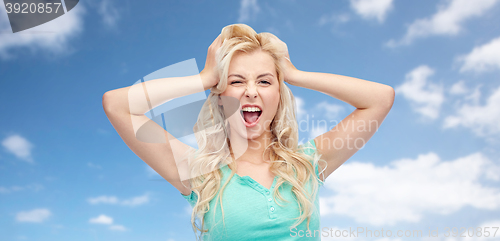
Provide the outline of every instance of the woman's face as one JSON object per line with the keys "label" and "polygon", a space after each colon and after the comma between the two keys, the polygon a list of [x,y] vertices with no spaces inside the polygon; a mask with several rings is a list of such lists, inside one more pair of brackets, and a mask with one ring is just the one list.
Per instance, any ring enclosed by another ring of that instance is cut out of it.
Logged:
{"label": "woman's face", "polygon": [[[226,117],[230,115],[228,119],[231,127],[231,133],[236,134],[245,139],[254,139],[261,136],[266,131],[268,135],[270,130],[270,125],[277,111],[278,105],[280,98],[279,85],[276,68],[272,57],[268,53],[258,50],[251,53],[236,52],[233,56],[229,66],[228,77],[228,84],[226,90],[220,95],[222,99],[218,102],[224,106],[234,105],[236,101],[239,101],[239,110],[235,113],[225,113]],[[235,108],[223,108],[226,110]]]}

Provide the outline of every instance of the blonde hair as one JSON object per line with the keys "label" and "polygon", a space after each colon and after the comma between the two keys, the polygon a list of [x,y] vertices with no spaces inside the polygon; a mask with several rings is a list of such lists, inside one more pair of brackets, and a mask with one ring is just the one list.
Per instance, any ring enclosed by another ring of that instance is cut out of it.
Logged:
{"label": "blonde hair", "polygon": [[[271,129],[273,137],[270,144],[265,148],[270,150],[271,172],[279,177],[274,188],[273,197],[285,201],[278,191],[280,186],[287,182],[292,185],[292,191],[296,198],[300,209],[300,216],[292,227],[296,227],[307,218],[307,228],[309,229],[310,218],[314,211],[314,204],[317,191],[318,182],[313,165],[309,160],[313,158],[316,165],[319,158],[318,154],[312,157],[300,152],[298,148],[298,126],[295,113],[295,102],[291,91],[284,83],[284,78],[280,61],[284,56],[286,46],[278,44],[276,36],[270,33],[264,32],[258,34],[250,27],[244,24],[236,24],[223,27],[221,37],[224,42],[216,54],[217,66],[219,73],[220,79],[217,85],[211,88],[211,92],[201,110],[194,128],[195,135],[197,140],[199,149],[191,156],[188,162],[190,166],[191,176],[190,182],[192,191],[197,195],[198,199],[192,211],[191,220],[193,230],[202,234],[209,231],[203,229],[205,221],[204,216],[208,212],[210,203],[219,192],[215,206],[219,200],[224,220],[224,211],[222,203],[222,194],[228,182],[235,174],[236,162],[228,162],[231,158],[228,123],[224,115],[222,108],[218,103],[219,95],[224,92],[227,86],[227,78],[230,61],[236,52],[250,53],[259,50],[266,52],[274,59],[279,84],[280,98],[276,114],[271,124]],[[221,187],[222,175],[220,168],[227,164],[232,170],[231,175]],[[312,192],[307,192],[305,186],[308,180],[312,181]],[[196,225],[196,218],[201,219],[201,228]]]}

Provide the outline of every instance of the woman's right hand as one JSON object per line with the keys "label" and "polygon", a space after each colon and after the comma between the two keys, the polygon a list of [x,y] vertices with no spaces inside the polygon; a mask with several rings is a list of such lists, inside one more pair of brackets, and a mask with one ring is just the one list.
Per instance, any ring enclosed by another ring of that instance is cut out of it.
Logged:
{"label": "woman's right hand", "polygon": [[208,89],[218,84],[219,80],[219,77],[216,64],[216,55],[217,51],[222,45],[223,39],[222,41],[221,36],[219,33],[219,35],[212,43],[209,47],[207,52],[207,56],[204,69],[200,72],[200,77],[202,78],[203,84],[205,89]]}

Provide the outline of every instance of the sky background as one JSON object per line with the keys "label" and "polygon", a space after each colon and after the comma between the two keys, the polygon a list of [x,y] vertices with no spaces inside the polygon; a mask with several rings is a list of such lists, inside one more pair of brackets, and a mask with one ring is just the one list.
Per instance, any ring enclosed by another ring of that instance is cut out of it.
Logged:
{"label": "sky background", "polygon": [[[368,0],[309,1],[148,1],[86,0],[59,18],[34,28],[13,34],[4,7],[0,7],[0,209],[0,240],[76,241],[99,240],[150,240],[167,241],[194,240],[190,222],[190,206],[177,190],[152,170],[125,145],[108,120],[102,108],[102,95],[107,91],[131,85],[148,74],[173,64],[194,58],[200,71],[204,64],[208,47],[226,25],[245,22],[259,32],[272,32],[287,44],[292,62],[299,70],[331,73],[355,77],[392,86],[397,91],[393,108],[377,132],[366,145],[330,176],[320,190],[321,226],[341,230],[363,228],[378,230],[422,230],[424,237],[352,237],[347,240],[429,240],[428,229],[439,229],[439,237],[430,240],[500,240],[500,229],[494,238],[444,237],[444,227],[489,228],[490,237],[500,224],[500,0],[440,0],[436,1]],[[334,126],[316,124],[338,122],[354,110],[353,106],[318,92],[290,86],[297,99],[300,120],[310,127],[300,132],[302,143]]]}

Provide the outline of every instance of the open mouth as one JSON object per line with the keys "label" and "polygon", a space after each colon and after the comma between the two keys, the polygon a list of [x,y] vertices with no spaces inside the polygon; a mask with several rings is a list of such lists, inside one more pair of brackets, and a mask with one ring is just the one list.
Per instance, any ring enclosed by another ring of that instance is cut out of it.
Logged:
{"label": "open mouth", "polygon": [[241,115],[246,127],[251,127],[255,126],[258,122],[262,113],[262,110],[258,107],[245,107],[240,111]]}

